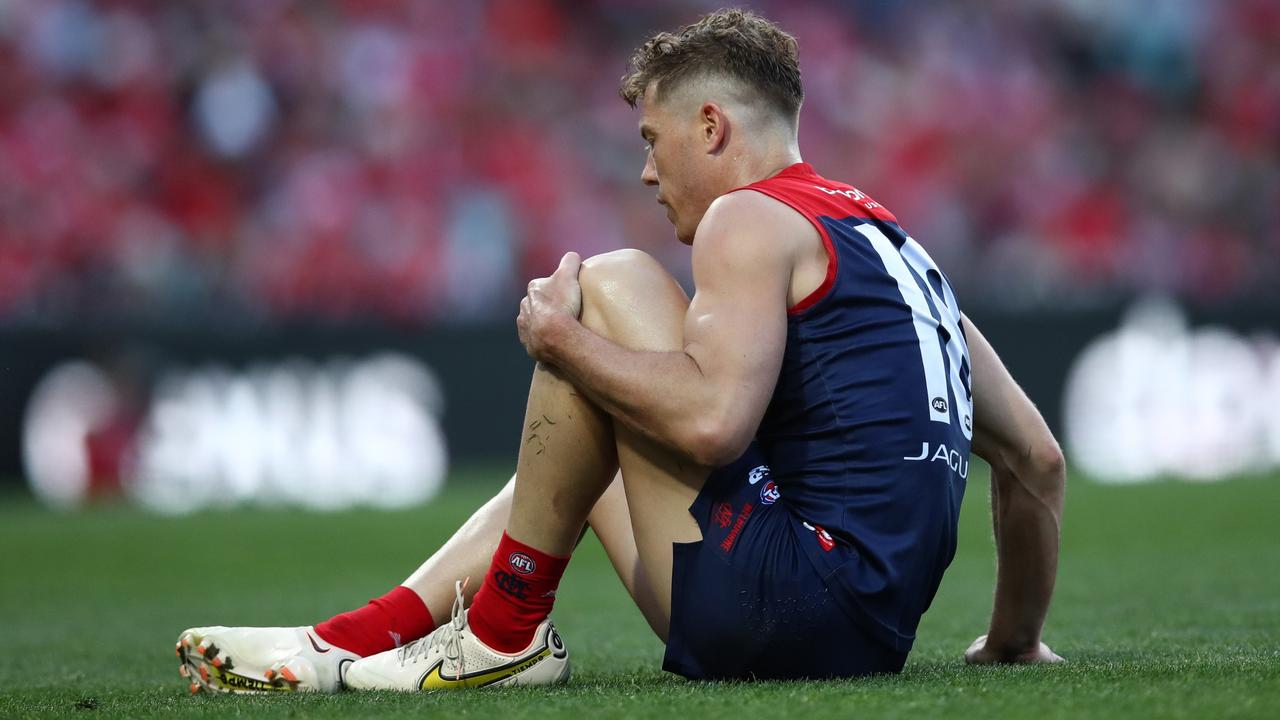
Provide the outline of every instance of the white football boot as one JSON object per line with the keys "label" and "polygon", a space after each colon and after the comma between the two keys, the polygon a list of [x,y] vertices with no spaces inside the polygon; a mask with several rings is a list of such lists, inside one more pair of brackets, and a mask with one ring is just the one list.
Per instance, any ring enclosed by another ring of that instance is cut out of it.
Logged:
{"label": "white football boot", "polygon": [[361,656],[324,642],[315,632],[313,627],[271,628],[213,626],[188,629],[180,635],[175,651],[181,662],[179,672],[190,682],[189,689],[193,694],[202,691],[230,693],[266,693],[307,691],[334,692],[341,691],[343,674]]}
{"label": "white football boot", "polygon": [[515,654],[502,653],[485,646],[470,630],[463,605],[462,586],[460,582],[455,585],[456,597],[450,622],[438,628],[425,637],[401,647],[358,660],[350,666],[345,675],[346,687],[354,689],[420,691],[518,685],[549,685],[567,682],[570,675],[570,665],[566,648],[549,618],[540,624],[529,647]]}

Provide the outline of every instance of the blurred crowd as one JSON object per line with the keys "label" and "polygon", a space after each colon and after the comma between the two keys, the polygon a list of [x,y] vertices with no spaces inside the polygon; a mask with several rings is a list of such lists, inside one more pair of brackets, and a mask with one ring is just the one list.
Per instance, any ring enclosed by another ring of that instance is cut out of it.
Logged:
{"label": "blurred crowd", "polygon": [[[588,254],[628,245],[654,252],[687,281],[689,260],[639,176],[645,158],[633,111],[616,95],[631,50],[655,30],[674,28],[723,3],[537,0],[342,0],[295,2],[284,0],[0,0],[0,324],[87,322],[117,318],[239,323],[377,318],[410,324],[512,317],[527,278],[547,273],[566,249]],[[1015,308],[1087,305],[1151,289],[1203,301],[1280,297],[1280,5],[1272,0],[1040,0],[1029,2],[855,0],[838,2],[748,2],[798,37],[807,96],[801,123],[801,149],[821,173],[853,183],[887,205],[947,270],[965,298]]]}

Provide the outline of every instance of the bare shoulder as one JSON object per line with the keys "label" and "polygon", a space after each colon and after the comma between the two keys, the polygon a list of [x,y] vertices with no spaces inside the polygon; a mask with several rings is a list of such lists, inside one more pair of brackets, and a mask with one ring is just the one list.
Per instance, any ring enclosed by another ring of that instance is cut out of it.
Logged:
{"label": "bare shoulder", "polygon": [[792,307],[819,287],[828,274],[828,253],[818,231],[808,219],[787,204],[764,193],[744,188],[720,197],[710,206],[699,227],[693,245],[693,263],[695,279],[705,278],[725,261],[755,265],[754,272],[745,273],[759,280],[761,271],[772,274],[769,280],[779,281],[785,306]]}
{"label": "bare shoulder", "polygon": [[693,246],[695,260],[699,254],[718,255],[729,250],[736,254],[760,254],[795,260],[817,237],[816,229],[801,214],[786,204],[766,194],[747,189],[741,189],[719,197],[711,204],[698,227]]}

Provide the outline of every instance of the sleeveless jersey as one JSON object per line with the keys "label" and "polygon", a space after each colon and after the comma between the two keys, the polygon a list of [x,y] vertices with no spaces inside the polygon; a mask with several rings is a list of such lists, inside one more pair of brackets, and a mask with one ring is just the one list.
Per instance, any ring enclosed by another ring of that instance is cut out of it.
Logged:
{"label": "sleeveless jersey", "polygon": [[957,520],[968,471],[973,422],[969,355],[956,298],[950,285],[923,248],[904,231],[889,211],[853,186],[821,178],[807,163],[798,163],[767,179],[740,189],[760,192],[786,204],[812,222],[829,255],[827,275],[819,288],[789,310],[785,351],[776,389],[755,437],[803,547],[825,579],[832,596],[865,628],[900,651],[909,650],[919,622],[955,552]]}

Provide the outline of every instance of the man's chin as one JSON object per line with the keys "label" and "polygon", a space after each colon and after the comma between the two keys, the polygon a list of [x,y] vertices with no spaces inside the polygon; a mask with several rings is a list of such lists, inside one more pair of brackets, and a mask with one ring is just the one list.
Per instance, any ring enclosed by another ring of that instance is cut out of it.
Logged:
{"label": "man's chin", "polygon": [[675,237],[683,244],[688,245],[692,244],[694,232],[686,231],[676,219],[672,217],[669,211],[667,220],[671,223]]}

